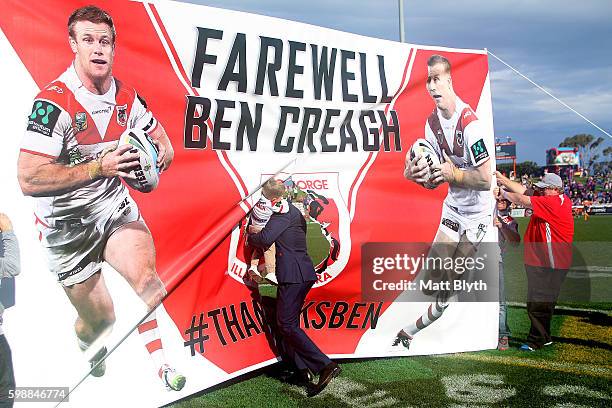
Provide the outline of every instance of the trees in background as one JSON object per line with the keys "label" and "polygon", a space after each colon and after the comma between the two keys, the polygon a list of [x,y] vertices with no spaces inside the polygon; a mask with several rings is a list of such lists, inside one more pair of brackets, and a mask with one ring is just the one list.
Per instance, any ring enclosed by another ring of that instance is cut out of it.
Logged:
{"label": "trees in background", "polygon": [[[531,161],[526,161],[521,163],[517,163],[516,166],[517,177],[520,177],[524,175],[531,176],[537,176],[542,173],[542,169],[535,162]],[[505,163],[501,165],[498,161],[497,165],[497,169],[508,176],[513,169],[513,165]]]}
{"label": "trees in background", "polygon": [[[582,166],[591,171],[600,156],[598,151],[605,139],[602,137],[595,138],[592,134],[578,134],[573,136],[567,137],[559,144],[559,147],[569,147],[578,148],[582,164]],[[609,151],[610,148],[606,148],[604,151]]]}

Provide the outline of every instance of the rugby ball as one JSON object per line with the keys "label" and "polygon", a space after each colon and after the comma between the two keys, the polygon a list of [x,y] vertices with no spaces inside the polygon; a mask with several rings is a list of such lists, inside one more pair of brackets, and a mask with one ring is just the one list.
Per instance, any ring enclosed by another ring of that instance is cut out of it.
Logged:
{"label": "rugby ball", "polygon": [[424,177],[427,181],[423,184],[427,189],[432,189],[438,186],[431,183],[430,182],[433,176],[433,165],[440,165],[441,161],[439,157],[431,143],[425,139],[420,138],[415,141],[410,150],[410,159],[412,160],[418,155],[422,156],[419,162],[423,160],[427,163],[428,174]]}
{"label": "rugby ball", "polygon": [[159,180],[159,171],[157,167],[158,150],[149,135],[141,129],[127,129],[121,136],[119,140],[118,146],[129,144],[133,147],[132,151],[137,151],[139,155],[139,165],[130,171],[130,174],[134,176],[134,179],[124,178],[125,182],[131,187],[141,192],[147,193],[152,191],[158,186]]}

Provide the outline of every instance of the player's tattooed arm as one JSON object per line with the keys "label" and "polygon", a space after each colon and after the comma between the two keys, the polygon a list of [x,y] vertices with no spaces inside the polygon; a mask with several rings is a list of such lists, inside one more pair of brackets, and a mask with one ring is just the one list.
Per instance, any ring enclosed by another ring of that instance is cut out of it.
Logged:
{"label": "player's tattooed arm", "polygon": [[86,185],[94,179],[116,177],[135,178],[128,172],[139,164],[137,153],[130,153],[130,145],[124,145],[94,160],[79,165],[71,166],[58,163],[52,158],[21,151],[18,160],[18,181],[24,195],[31,196],[52,196],[59,195]]}
{"label": "player's tattooed arm", "polygon": [[439,184],[447,181],[451,185],[463,188],[484,191],[489,190],[491,186],[491,176],[489,168],[489,160],[482,162],[476,169],[462,170],[456,167],[445,152],[443,153],[445,161],[439,165],[433,165],[433,177],[432,184]]}
{"label": "player's tattooed arm", "polygon": [[172,162],[174,157],[174,150],[169,138],[166,132],[160,122],[155,129],[150,135],[159,151],[157,165],[161,171],[167,170]]}

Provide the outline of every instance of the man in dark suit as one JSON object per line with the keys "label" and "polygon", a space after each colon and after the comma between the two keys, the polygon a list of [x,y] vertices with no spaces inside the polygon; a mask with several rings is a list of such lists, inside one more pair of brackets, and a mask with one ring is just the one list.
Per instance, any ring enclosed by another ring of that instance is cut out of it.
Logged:
{"label": "man in dark suit", "polygon": [[282,181],[276,180],[276,188],[272,189],[271,197],[265,197],[273,202],[274,212],[265,227],[259,232],[249,236],[249,243],[266,250],[274,242],[276,246],[276,271],[278,282],[276,316],[278,326],[286,356],[294,362],[299,374],[309,381],[312,373],[319,373],[319,382],[308,389],[308,396],[318,395],[333,378],[340,374],[341,370],[340,366],[329,359],[314,343],[299,326],[299,316],[307,294],[317,279],[312,262],[307,252],[306,235],[306,222],[300,211],[290,203],[282,199],[285,189]]}

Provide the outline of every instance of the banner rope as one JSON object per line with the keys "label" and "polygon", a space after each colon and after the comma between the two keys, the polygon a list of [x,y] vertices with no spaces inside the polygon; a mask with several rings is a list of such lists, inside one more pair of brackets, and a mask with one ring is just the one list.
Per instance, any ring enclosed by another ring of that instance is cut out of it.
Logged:
{"label": "banner rope", "polygon": [[609,137],[612,138],[612,134],[602,128],[572,107],[532,80],[496,55],[488,49],[485,49],[487,53],[493,57],[506,66],[518,75],[520,76],[545,93],[565,107],[576,114],[584,120],[596,128]]}

